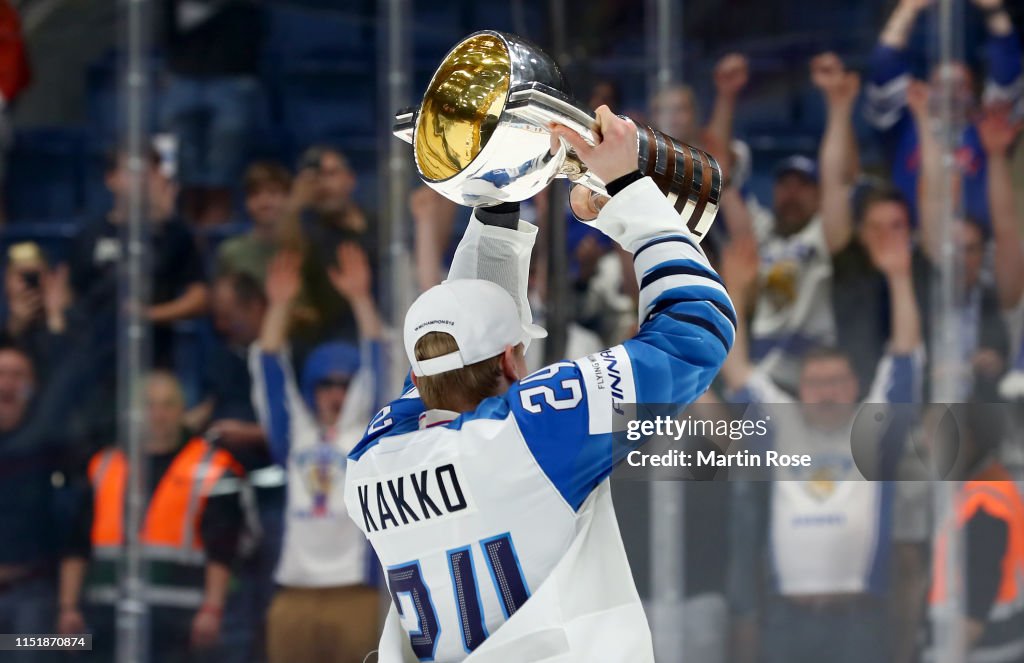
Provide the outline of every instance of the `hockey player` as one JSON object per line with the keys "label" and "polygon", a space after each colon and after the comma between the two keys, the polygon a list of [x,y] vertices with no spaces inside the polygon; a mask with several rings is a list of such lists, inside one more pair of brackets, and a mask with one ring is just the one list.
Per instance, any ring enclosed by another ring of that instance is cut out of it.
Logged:
{"label": "hockey player", "polygon": [[588,662],[653,661],[651,635],[632,577],[614,515],[607,476],[629,449],[612,438],[613,411],[626,402],[689,404],[708,388],[733,342],[735,314],[721,281],[665,196],[638,169],[635,126],[603,106],[597,110],[597,145],[591,147],[567,127],[551,127],[607,185],[611,197],[592,224],[632,253],[640,291],[638,334],[622,344],[577,361],[561,361],[526,376],[524,352],[531,339],[547,334],[534,324],[526,298],[527,270],[537,228],[519,220],[516,203],[477,209],[454,257],[448,280],[422,294],[410,307],[404,324],[404,343],[413,371],[405,393],[378,413],[349,457],[346,491],[347,510],[368,537],[382,563],[393,602],[380,643],[379,661],[507,662],[512,661]]}

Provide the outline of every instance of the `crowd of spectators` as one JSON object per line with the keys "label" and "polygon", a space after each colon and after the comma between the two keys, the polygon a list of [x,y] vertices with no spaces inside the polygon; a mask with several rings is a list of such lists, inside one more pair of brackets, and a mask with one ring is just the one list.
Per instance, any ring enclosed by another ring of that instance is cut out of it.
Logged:
{"label": "crowd of spectators", "polygon": [[[703,661],[916,660],[932,640],[920,638],[931,533],[927,494],[903,484],[855,482],[849,459],[850,409],[858,403],[927,403],[952,370],[959,403],[1010,404],[981,413],[974,404],[955,411],[968,452],[956,478],[1004,476],[999,452],[1024,446],[1024,439],[998,424],[1024,400],[1024,221],[1014,200],[1013,152],[1024,118],[1021,40],[999,0],[971,0],[985,24],[987,62],[982,72],[960,64],[915,81],[910,72],[910,34],[931,0],[898,0],[864,72],[852,71],[836,53],[820,53],[805,66],[827,112],[818,150],[759,165],[733,127],[752,73],[741,53],[723,56],[711,74],[715,97],[705,120],[693,88],[680,82],[661,90],[635,118],[715,155],[725,172],[719,222],[704,244],[737,306],[737,342],[707,403],[794,404],[807,410],[785,410],[785,438],[805,440],[837,458],[831,476],[779,482],[687,485],[687,543],[687,619],[702,626],[685,639]],[[160,122],[178,140],[175,160],[154,149],[146,155],[149,301],[141,315],[150,323],[152,369],[140,389],[146,409],[144,544],[151,565],[152,661],[362,661],[378,630],[374,559],[346,514],[341,496],[345,457],[382,401],[391,331],[380,315],[381,254],[374,212],[355,203],[358,177],[342,146],[310,145],[295,165],[244,158],[261,91],[255,65],[263,18],[252,3],[169,2],[163,22],[168,38],[168,91]],[[128,466],[117,444],[120,276],[129,182],[126,155],[114,151],[104,167],[111,208],[84,226],[60,264],[36,242],[14,243],[7,250],[0,324],[0,529],[10,535],[0,555],[0,633],[94,632],[95,660],[109,660],[115,629],[116,565],[122,541]],[[625,254],[588,225],[567,219],[568,273],[551,274],[543,246],[531,272],[531,301],[542,324],[551,280],[569,281],[568,355],[578,357],[620,342],[635,332],[636,292]],[[961,525],[969,529],[967,600],[971,646],[1024,652],[1018,631],[1002,634],[990,624],[1012,604],[993,569],[1024,529],[1024,507],[1019,517],[966,513]],[[422,185],[410,195],[415,286],[422,292],[442,280],[470,213]],[[951,238],[961,256],[953,304],[959,355],[939,358],[930,348],[938,314],[932,298],[950,247],[941,232],[945,191],[964,201]],[[28,82],[28,72],[11,5],[0,0],[0,179],[7,105]],[[877,439],[877,476],[893,478],[911,439],[935,439],[934,410],[920,421],[900,420]],[[933,109],[940,81],[954,83],[961,136],[954,178],[946,180]],[[883,172],[865,172],[854,126],[860,108],[889,164]],[[182,382],[181,356],[198,351],[176,332],[184,322],[200,328],[200,381],[193,389]],[[235,194],[241,194],[246,229],[216,244],[200,231],[232,219]],[[594,84],[589,104],[623,108],[616,84],[607,80]],[[544,227],[551,222],[547,193],[523,204],[524,219]],[[772,172],[771,199],[757,200],[749,184],[753,170]],[[838,513],[857,528],[798,527]],[[543,348],[527,357],[538,367]]]}

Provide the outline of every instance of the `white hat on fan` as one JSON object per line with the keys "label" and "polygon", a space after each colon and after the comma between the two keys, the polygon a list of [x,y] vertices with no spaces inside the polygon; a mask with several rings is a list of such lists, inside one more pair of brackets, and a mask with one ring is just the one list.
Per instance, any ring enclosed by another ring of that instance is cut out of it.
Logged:
{"label": "white hat on fan", "polygon": [[[514,298],[500,286],[490,281],[477,279],[459,279],[436,285],[420,295],[407,312],[404,325],[404,346],[414,374],[419,377],[435,375],[457,369],[500,355],[506,348],[547,336],[547,331],[537,325],[521,321]],[[429,332],[449,333],[455,340],[459,350],[441,356],[424,360],[416,360],[415,348],[418,341]]]}

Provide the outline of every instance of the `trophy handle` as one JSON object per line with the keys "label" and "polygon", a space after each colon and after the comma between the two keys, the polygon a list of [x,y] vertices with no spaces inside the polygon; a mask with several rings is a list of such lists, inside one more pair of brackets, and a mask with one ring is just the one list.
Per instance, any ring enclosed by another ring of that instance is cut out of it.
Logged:
{"label": "trophy handle", "polygon": [[505,107],[505,112],[545,129],[549,123],[554,122],[564,125],[577,132],[591,145],[597,144],[592,129],[595,118],[588,112],[579,108],[571,98],[554,88],[540,83],[533,82],[514,87],[510,91],[508,101]]}
{"label": "trophy handle", "polygon": [[[533,125],[547,130],[547,125],[552,122],[564,125],[578,133],[589,145],[596,145],[596,140],[593,132],[594,116],[587,111],[580,108],[573,99],[555,88],[536,82],[532,82],[512,88],[504,110],[509,114]],[[559,175],[584,186],[601,195],[606,195],[604,182],[586,168],[572,149],[567,147],[567,154]]]}
{"label": "trophy handle", "polygon": [[409,107],[401,110],[396,113],[393,127],[393,135],[412,145],[414,134],[415,126],[418,114],[418,107]]}

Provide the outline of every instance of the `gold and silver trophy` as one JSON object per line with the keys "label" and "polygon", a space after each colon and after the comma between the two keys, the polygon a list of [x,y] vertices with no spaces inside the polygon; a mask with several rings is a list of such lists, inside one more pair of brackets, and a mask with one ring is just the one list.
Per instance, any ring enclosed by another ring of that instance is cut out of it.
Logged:
{"label": "gold and silver trophy", "polygon": [[[517,36],[494,31],[481,31],[466,37],[448,53],[434,75],[419,107],[398,112],[395,119],[394,134],[412,145],[418,174],[427,185],[456,203],[467,206],[485,206],[510,201],[522,201],[537,195],[555,178],[565,177],[599,195],[607,195],[604,185],[565,144],[555,155],[550,155],[550,122],[560,123],[578,132],[589,143],[594,145],[593,114],[581,108],[567,93],[569,89],[556,63],[540,49]],[[714,221],[722,185],[721,169],[715,159],[709,154],[636,121],[639,171],[652,177],[698,240],[703,239]]]}

